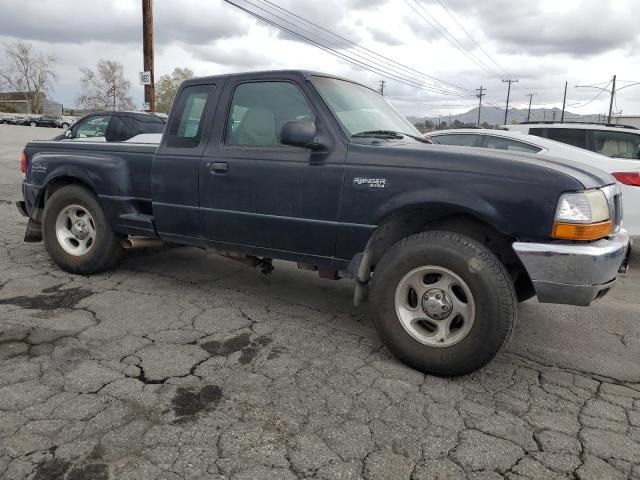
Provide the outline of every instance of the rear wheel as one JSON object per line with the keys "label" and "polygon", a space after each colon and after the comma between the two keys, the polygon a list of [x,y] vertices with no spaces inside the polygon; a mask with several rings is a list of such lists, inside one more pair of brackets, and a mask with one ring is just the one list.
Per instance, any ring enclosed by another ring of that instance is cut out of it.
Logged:
{"label": "rear wheel", "polygon": [[116,264],[121,258],[123,251],[120,243],[121,237],[112,230],[96,197],[84,187],[76,185],[69,185],[58,190],[48,199],[45,205],[42,227],[43,238],[46,249],[56,264],[68,272],[82,274],[91,274],[106,270]]}
{"label": "rear wheel", "polygon": [[375,326],[382,340],[392,353],[408,364],[427,373],[451,376],[467,374],[482,367],[491,360],[509,339],[516,317],[517,296],[507,270],[497,257],[483,245],[467,237],[456,233],[436,231],[417,234],[400,241],[387,252],[376,267],[372,281],[370,296]]}
{"label": "rear wheel", "polygon": [[62,123],[62,125],[61,125],[63,129],[67,129],[69,128],[69,124],[67,123]]}
{"label": "rear wheel", "polygon": [[36,127],[37,126],[36,122],[32,122],[34,121],[30,122],[30,126],[32,127]]}

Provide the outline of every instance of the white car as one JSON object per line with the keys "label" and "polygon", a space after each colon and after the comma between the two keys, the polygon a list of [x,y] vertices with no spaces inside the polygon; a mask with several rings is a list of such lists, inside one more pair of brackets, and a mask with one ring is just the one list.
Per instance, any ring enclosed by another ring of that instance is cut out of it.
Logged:
{"label": "white car", "polygon": [[610,157],[640,160],[640,129],[631,126],[617,125],[618,126],[587,123],[530,122],[512,125],[503,125],[502,129],[538,136],[584,149]]}
{"label": "white car", "polygon": [[624,218],[624,226],[632,237],[640,239],[640,160],[634,159],[608,157],[549,139],[513,131],[482,129],[454,129],[429,132],[426,136],[437,144],[499,149],[540,155],[565,159],[593,166],[612,174],[619,181],[622,191]]}

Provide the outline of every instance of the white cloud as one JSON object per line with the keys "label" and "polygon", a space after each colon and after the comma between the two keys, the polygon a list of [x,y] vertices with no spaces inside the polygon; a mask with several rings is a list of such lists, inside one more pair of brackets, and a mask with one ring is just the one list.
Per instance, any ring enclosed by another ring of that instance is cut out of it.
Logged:
{"label": "white cloud", "polygon": [[[569,103],[584,103],[596,94],[597,90],[575,89],[574,85],[607,82],[615,72],[620,80],[639,80],[640,37],[635,28],[635,0],[604,2],[600,0],[541,0],[536,2],[505,0],[440,0],[500,67],[496,66],[466,35],[436,0],[416,0],[453,35],[459,43],[493,70],[499,70],[498,76],[488,73],[455,48],[402,0],[234,0],[286,15],[277,5],[403,65],[394,67],[393,76],[433,84],[423,73],[466,88],[468,97],[452,97],[437,95],[387,78],[385,93],[405,114],[436,115],[468,109],[477,103],[472,90],[482,85],[487,89],[487,101],[503,105],[506,93],[501,66],[520,81],[512,89],[512,104],[518,106],[526,105],[526,93],[535,92],[534,103],[561,102],[564,82],[569,81]],[[201,76],[237,71],[284,68],[306,68],[351,77],[376,88],[383,75],[346,62],[262,23],[222,0],[156,0],[154,7],[156,55],[156,76],[172,71],[174,67],[189,67]],[[137,85],[137,74],[142,68],[140,2],[125,0],[101,2],[42,0],[4,0],[0,19],[0,41],[27,40],[38,49],[56,54],[59,79],[53,97],[69,105],[77,95],[80,68],[93,67],[100,58],[116,59],[122,62],[133,85],[133,95],[137,103],[142,103],[142,89]],[[348,50],[346,43],[309,24],[297,32],[320,38],[339,51],[361,61],[371,54],[366,51]],[[623,90],[617,98],[618,108],[628,113],[640,112],[640,87]],[[596,113],[607,111],[608,103],[605,95],[577,112]],[[378,58],[376,69],[388,64],[388,60]]]}

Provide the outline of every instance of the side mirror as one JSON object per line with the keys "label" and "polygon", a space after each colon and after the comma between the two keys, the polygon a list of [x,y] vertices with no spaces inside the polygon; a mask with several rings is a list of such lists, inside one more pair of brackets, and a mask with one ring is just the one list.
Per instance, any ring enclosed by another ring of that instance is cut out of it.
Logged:
{"label": "side mirror", "polygon": [[72,131],[69,129],[67,129],[64,133],[64,137],[67,138],[72,138]]}
{"label": "side mirror", "polygon": [[290,121],[284,124],[280,132],[280,142],[285,145],[307,148],[313,150],[319,150],[321,147],[317,140],[317,130],[314,122],[309,120],[296,120],[294,121]]}

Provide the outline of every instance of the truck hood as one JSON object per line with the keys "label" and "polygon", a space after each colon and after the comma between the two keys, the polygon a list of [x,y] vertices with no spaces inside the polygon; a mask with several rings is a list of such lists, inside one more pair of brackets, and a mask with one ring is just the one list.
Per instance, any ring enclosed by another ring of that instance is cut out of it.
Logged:
{"label": "truck hood", "polygon": [[489,173],[500,176],[529,180],[536,177],[542,181],[539,175],[550,174],[558,174],[573,178],[582,185],[584,189],[596,188],[615,183],[615,179],[609,174],[599,169],[586,164],[551,156],[517,152],[510,152],[472,147],[464,147],[403,142],[380,145],[373,148],[387,149],[396,152],[396,156],[402,157],[412,164],[418,159],[428,159],[439,168],[444,167],[451,170],[470,171],[481,173]]}

